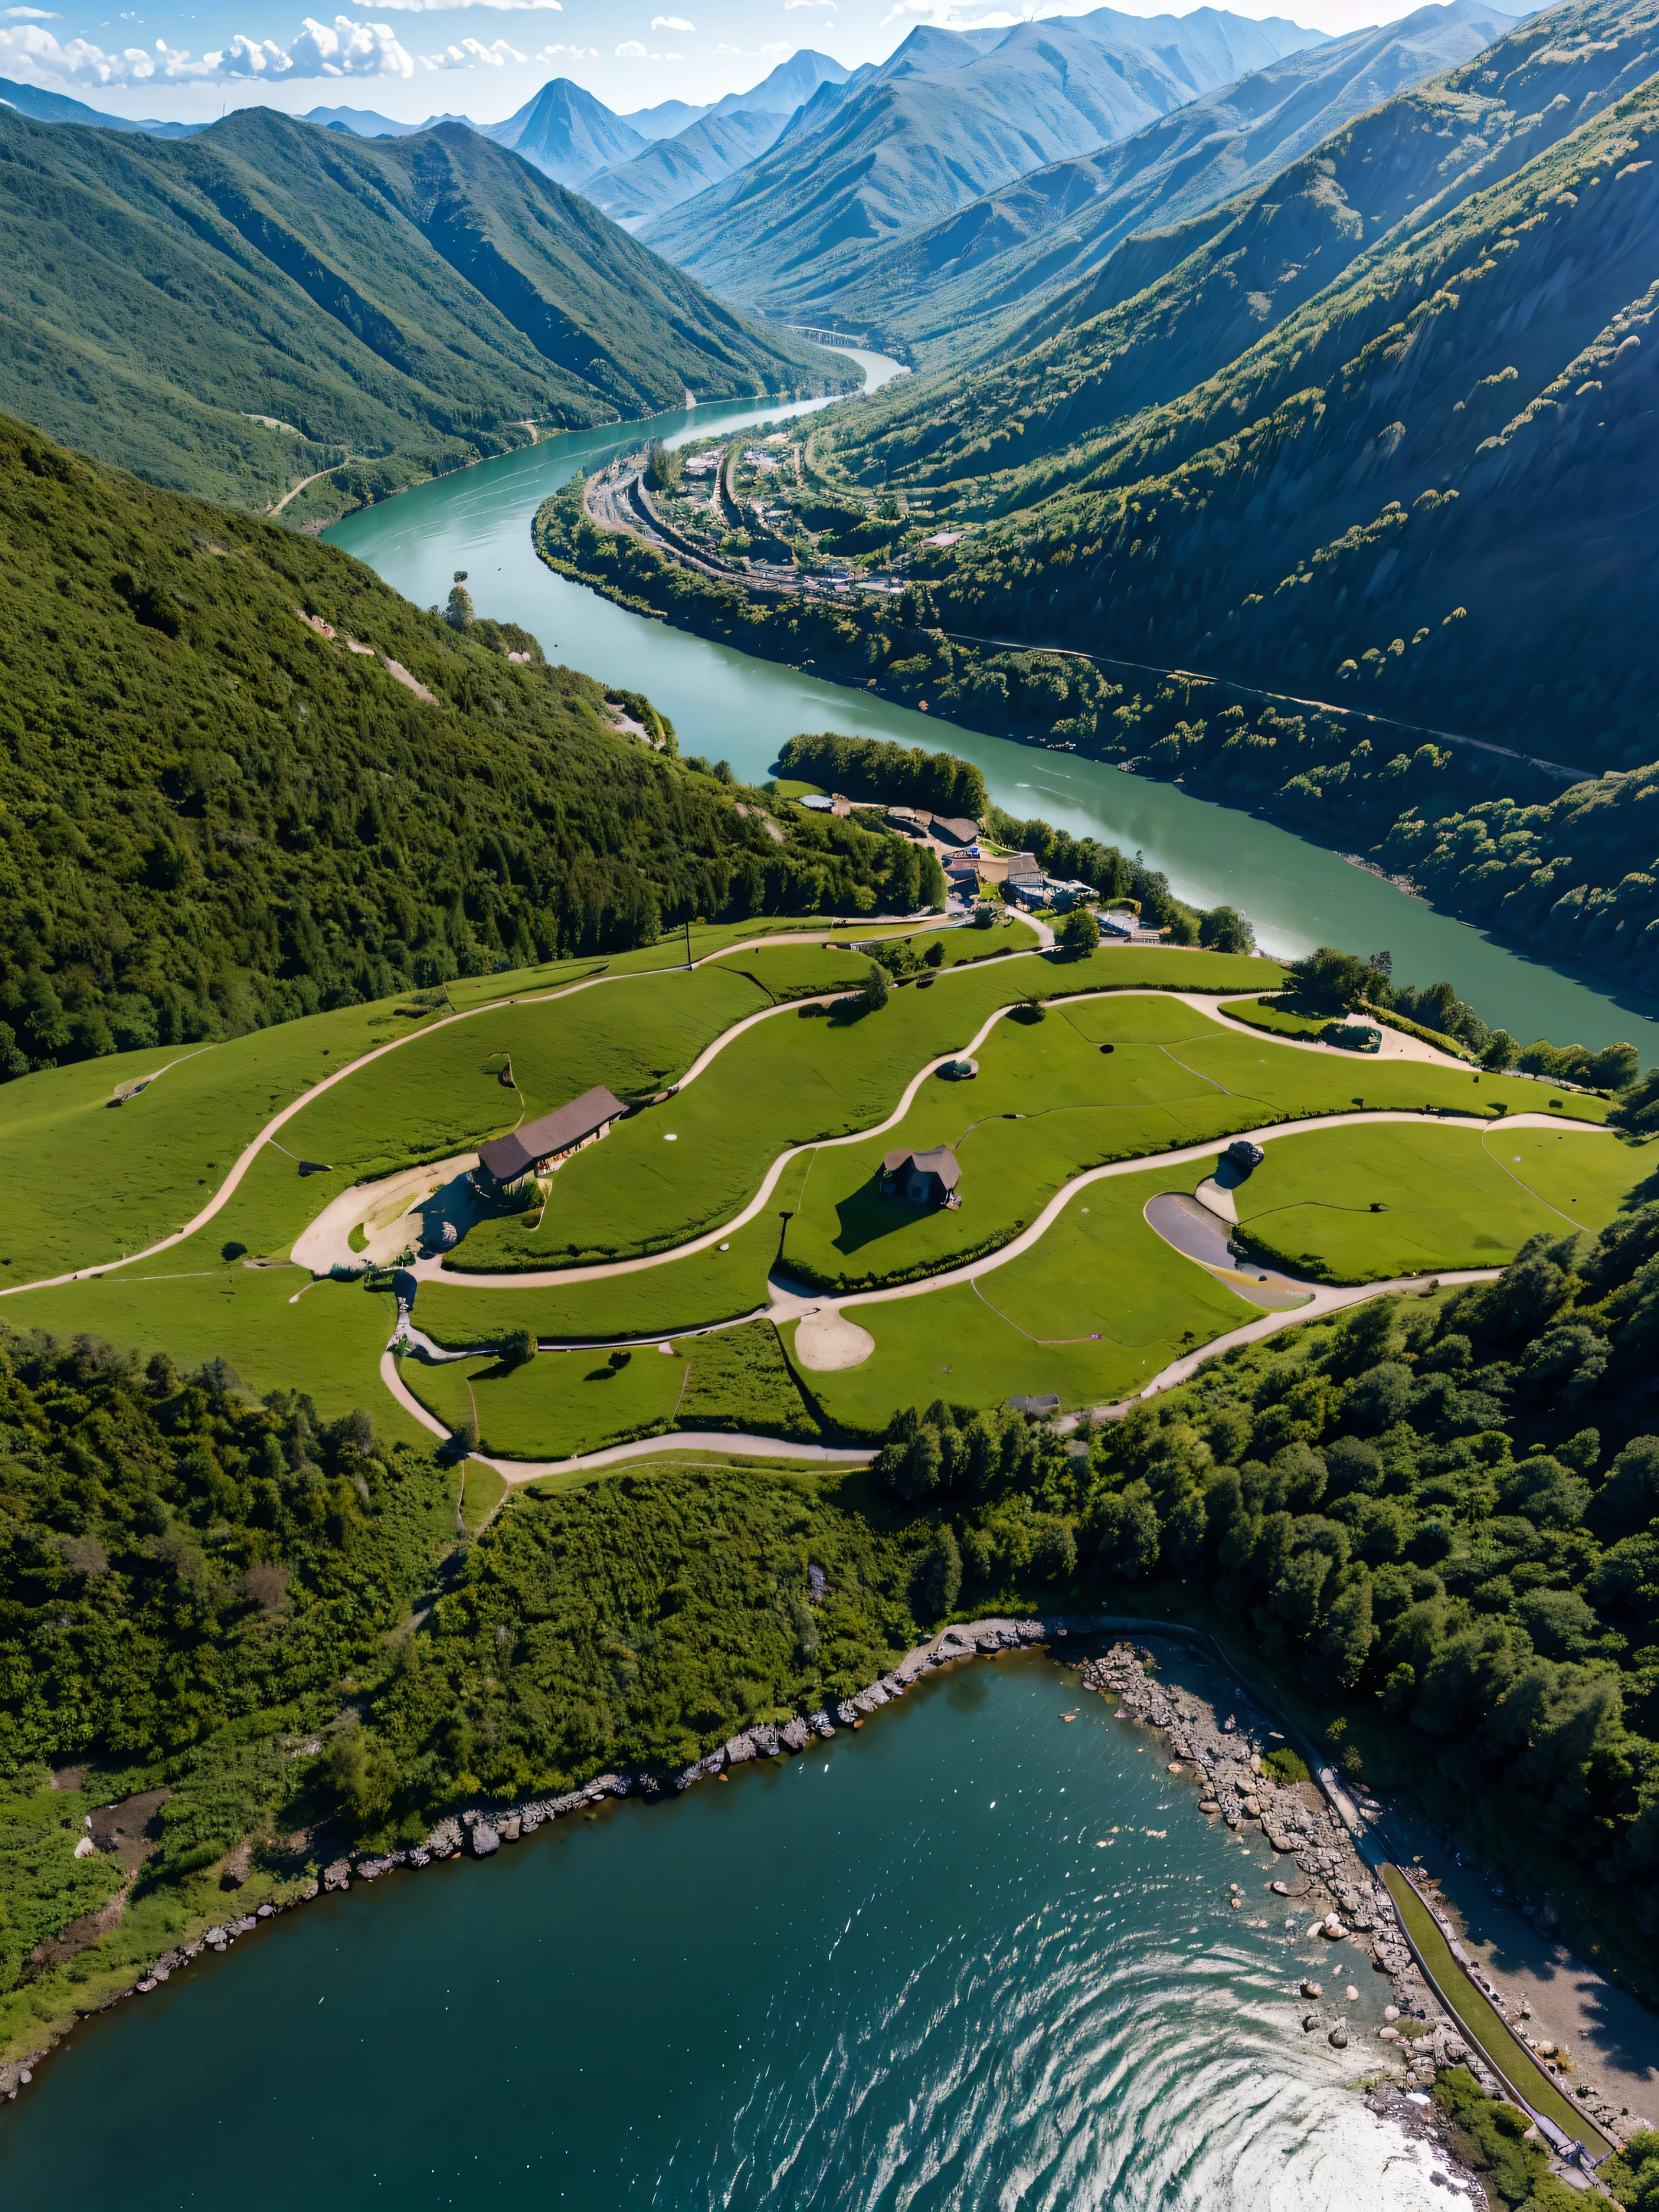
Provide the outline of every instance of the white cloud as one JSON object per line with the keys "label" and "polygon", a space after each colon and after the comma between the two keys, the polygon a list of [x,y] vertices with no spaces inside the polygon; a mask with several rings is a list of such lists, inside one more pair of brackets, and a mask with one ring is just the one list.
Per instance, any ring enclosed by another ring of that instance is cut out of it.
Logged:
{"label": "white cloud", "polygon": [[788,12],[799,9],[817,6],[826,7],[833,12],[836,10],[836,0],[785,0],[785,11]]}
{"label": "white cloud", "polygon": [[760,56],[787,55],[795,51],[788,42],[770,42],[762,44],[757,51]]}
{"label": "white cloud", "polygon": [[422,68],[430,70],[465,70],[481,66],[501,67],[509,63],[520,65],[526,58],[500,39],[486,47],[475,39],[467,38],[448,46],[441,54],[419,57]]}
{"label": "white cloud", "polygon": [[61,20],[57,14],[30,6],[12,6],[0,9],[0,20],[42,21]]}
{"label": "white cloud", "polygon": [[691,32],[696,30],[696,25],[683,18],[673,16],[656,16],[652,19],[651,27],[653,30],[665,29],[676,32]]}
{"label": "white cloud", "polygon": [[[153,49],[137,46],[109,52],[82,38],[63,42],[33,21],[0,31],[0,60],[27,80],[104,86],[139,82],[239,82],[344,77],[409,79],[417,66],[391,27],[337,16],[331,26],[307,18],[298,36],[287,46],[237,33],[224,47],[195,57],[158,39]],[[522,62],[524,57],[501,39],[488,46],[467,38],[434,55],[421,57],[421,68],[437,71],[499,67]],[[573,58],[598,58],[596,49],[552,49],[542,59],[565,52]]]}
{"label": "white cloud", "polygon": [[629,40],[618,45],[615,50],[615,56],[618,58],[647,58],[647,49],[638,40]]}
{"label": "white cloud", "polygon": [[389,9],[410,12],[434,12],[483,7],[506,11],[546,10],[562,12],[562,0],[379,0],[380,5]]}
{"label": "white cloud", "polygon": [[531,59],[536,64],[550,63],[561,58],[573,60],[599,59],[599,50],[592,47],[569,46],[560,44],[553,44],[546,46]]}

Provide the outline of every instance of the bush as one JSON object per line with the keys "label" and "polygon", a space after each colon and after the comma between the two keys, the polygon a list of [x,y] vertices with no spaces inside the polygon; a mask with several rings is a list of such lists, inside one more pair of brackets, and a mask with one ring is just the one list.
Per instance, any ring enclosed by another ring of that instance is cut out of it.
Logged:
{"label": "bush", "polygon": [[1064,916],[1056,932],[1057,942],[1072,956],[1084,956],[1098,948],[1101,936],[1099,926],[1095,915],[1085,907],[1077,906]]}
{"label": "bush", "polygon": [[1288,1747],[1282,1747],[1263,1756],[1263,1767],[1282,1783],[1290,1784],[1306,1782],[1310,1778],[1310,1770],[1301,1757]]}

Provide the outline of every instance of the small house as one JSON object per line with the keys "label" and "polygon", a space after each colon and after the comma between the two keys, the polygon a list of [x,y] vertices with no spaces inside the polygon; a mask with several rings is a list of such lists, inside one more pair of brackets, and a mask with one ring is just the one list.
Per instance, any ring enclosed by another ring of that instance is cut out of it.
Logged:
{"label": "small house", "polygon": [[977,825],[972,820],[963,817],[949,817],[935,814],[931,818],[931,831],[935,837],[951,844],[965,848],[977,846]]}
{"label": "small house", "polygon": [[593,1088],[563,1107],[480,1147],[480,1164],[499,1188],[505,1189],[521,1182],[526,1175],[557,1170],[572,1154],[602,1139],[629,1109],[603,1085]]}
{"label": "small house", "polygon": [[1106,910],[1100,913],[1097,917],[1103,934],[1127,940],[1133,938],[1139,926],[1138,915],[1121,910]]}
{"label": "small house", "polygon": [[919,1152],[900,1149],[885,1153],[883,1163],[881,1188],[883,1195],[899,1196],[918,1206],[954,1207],[961,1204],[957,1188],[961,1168],[951,1149],[942,1146]]}

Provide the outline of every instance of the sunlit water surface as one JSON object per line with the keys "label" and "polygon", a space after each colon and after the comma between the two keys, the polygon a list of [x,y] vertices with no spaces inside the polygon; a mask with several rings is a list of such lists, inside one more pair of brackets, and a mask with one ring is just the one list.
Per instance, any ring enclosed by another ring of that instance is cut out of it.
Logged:
{"label": "sunlit water surface", "polygon": [[[794,732],[833,729],[951,749],[978,763],[998,804],[1136,851],[1167,872],[1177,894],[1204,907],[1231,902],[1250,916],[1267,950],[1291,956],[1328,942],[1364,954],[1389,949],[1397,978],[1421,984],[1446,978],[1490,1021],[1528,1041],[1540,1036],[1596,1046],[1622,1037],[1637,1042],[1646,1065],[1659,1060],[1659,1026],[1651,999],[1488,938],[1277,825],[1165,783],[966,728],[690,635],[622,608],[550,571],[532,552],[530,523],[539,504],[580,467],[589,471],[656,434],[671,445],[760,421],[782,421],[829,403],[711,407],[659,416],[653,422],[571,434],[434,481],[347,519],[326,534],[420,605],[443,605],[456,570],[465,569],[478,611],[532,629],[550,655],[617,685],[644,690],[675,723],[683,750],[728,760],[744,778],[763,780],[783,739]],[[871,387],[889,380],[897,366],[882,356],[856,353]]]}
{"label": "sunlit water surface", "polygon": [[[352,2212],[367,2204],[580,2203],[587,2207],[1204,2207],[1204,2212],[1406,2212],[1445,2202],[1426,2152],[1371,2115],[1349,2084],[1376,2045],[1386,1981],[1340,1948],[1319,1957],[1327,1990],[1355,1975],[1346,2054],[1302,2033],[1293,1990],[1307,1952],[1287,1937],[1261,1838],[1249,1850],[1196,1814],[1192,1784],[1168,1777],[1158,1744],[1043,1657],[964,1663],[823,1749],[654,1806],[627,1802],[507,1847],[489,1863],[439,1866],[315,1903],[77,2033],[0,2122],[0,2193],[9,2205],[118,2202],[125,2211]],[[1188,1656],[1170,1658],[1187,1680],[1229,1692]]]}

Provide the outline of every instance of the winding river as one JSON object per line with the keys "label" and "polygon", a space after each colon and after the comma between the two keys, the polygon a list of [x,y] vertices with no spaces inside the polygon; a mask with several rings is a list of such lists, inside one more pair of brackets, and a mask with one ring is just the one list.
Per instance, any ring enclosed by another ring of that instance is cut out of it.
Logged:
{"label": "winding river", "polygon": [[[1350,2087],[1388,1989],[1361,1973],[1346,2057],[1301,2033],[1291,1994],[1302,1966],[1266,1892],[1272,1853],[1201,1820],[1142,1731],[1125,1729],[1048,1658],[1031,1656],[951,1669],[827,1747],[653,1807],[629,1802],[539,1832],[487,1864],[447,1863],[319,1900],[83,2027],[0,2116],[0,2197],[21,2208],[74,2195],[143,2212],[234,2204],[242,2212],[498,2204],[683,2208],[1044,2208],[1272,2212],[1418,2212],[1448,2201],[1430,2151],[1371,2116]],[[331,533],[418,602],[441,601],[461,568],[482,610],[533,629],[551,655],[649,692],[675,720],[684,744],[759,778],[792,730],[830,726],[953,747],[980,763],[999,801],[1144,849],[1189,897],[1239,903],[1276,951],[1324,940],[1393,950],[1398,973],[1450,979],[1488,1015],[1523,1035],[1656,1040],[1620,999],[1489,941],[1275,827],[1159,785],[953,727],[672,631],[551,576],[530,552],[529,518],[560,481],[638,439],[639,428],[562,438],[409,492]],[[765,410],[726,408],[664,417],[651,428],[675,438],[764,418]],[[1168,1663],[1225,1705],[1232,1686],[1186,1652]],[[862,356],[872,384],[892,367]]]}
{"label": "winding river", "polygon": [[[590,471],[653,434],[672,444],[760,422],[781,422],[828,403],[712,406],[661,416],[650,423],[568,434],[427,483],[345,520],[326,534],[420,605],[442,604],[456,569],[465,569],[479,611],[531,629],[550,657],[647,694],[674,720],[683,751],[728,759],[742,776],[763,780],[784,738],[799,730],[836,729],[951,750],[978,763],[998,804],[1145,854],[1182,896],[1204,906],[1229,902],[1250,916],[1267,950],[1291,956],[1328,941],[1361,953],[1389,949],[1397,977],[1420,984],[1447,978],[1484,1017],[1523,1039],[1636,1042],[1647,1066],[1659,1060],[1659,1006],[1644,995],[1519,950],[1449,917],[1282,827],[1173,786],[975,731],[768,662],[624,610],[548,570],[532,553],[529,526],[538,506],[578,468]],[[870,391],[902,371],[884,356],[857,352]]]}
{"label": "winding river", "polygon": [[[237,2212],[353,2212],[386,2207],[802,2208],[988,2212],[989,2208],[1202,2208],[1202,2212],[1415,2212],[1466,2201],[1430,2181],[1434,2159],[1370,2113],[1348,2086],[1382,2018],[1385,1978],[1358,1972],[1346,2056],[1301,2032],[1293,1991],[1307,1948],[1288,1938],[1264,1838],[1241,1844],[1194,1812],[1193,1783],[1167,1777],[1158,1746],[1043,1657],[971,1662],[924,1681],[895,1710],[809,1753],[654,1807],[629,1802],[542,1831],[483,1865],[454,1862],[320,1900],[80,2031],[0,2119],[0,2196],[20,2209],[76,2197],[140,2212],[235,2206]],[[1197,1689],[1231,1702],[1232,1685],[1188,1651],[1165,1662]]]}

